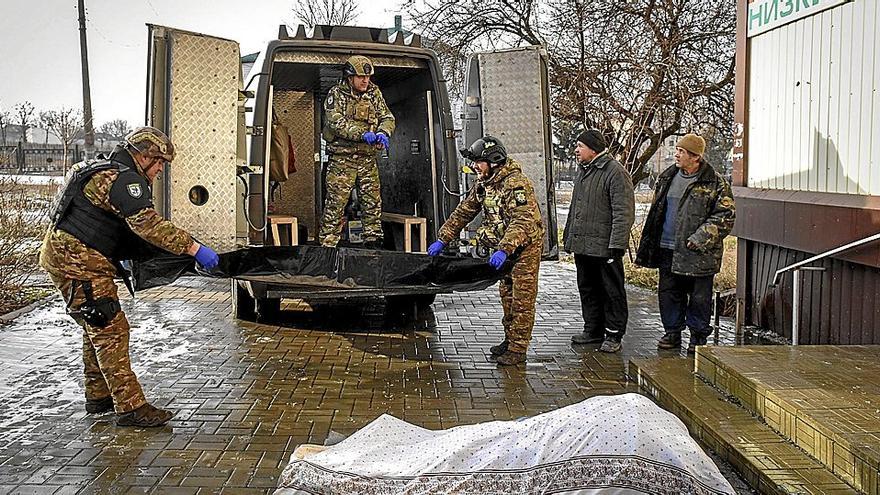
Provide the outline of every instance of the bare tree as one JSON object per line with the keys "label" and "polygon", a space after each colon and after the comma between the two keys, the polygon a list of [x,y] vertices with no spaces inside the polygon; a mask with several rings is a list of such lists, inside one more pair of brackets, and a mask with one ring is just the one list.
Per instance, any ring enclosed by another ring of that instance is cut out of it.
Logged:
{"label": "bare tree", "polygon": [[81,130],[83,126],[83,118],[81,110],[63,107],[59,110],[52,110],[45,112],[47,125],[48,130],[61,141],[63,148],[62,169],[65,174],[68,163],[69,150],[76,136],[77,132]]}
{"label": "bare tree", "polygon": [[17,125],[20,127],[21,133],[21,141],[26,144],[27,141],[27,130],[33,123],[33,117],[35,110],[34,106],[28,101],[14,105],[14,111]]}
{"label": "bare tree", "polygon": [[357,0],[295,0],[291,10],[297,21],[309,28],[313,28],[318,25],[347,25],[353,22],[359,14]]}
{"label": "bare tree", "polygon": [[[610,143],[610,149],[628,169],[637,183],[648,175],[647,164],[666,137],[696,131],[710,136],[729,134],[732,126],[735,15],[734,0],[705,3],[697,0],[464,0],[454,2],[436,0],[410,9],[414,21],[425,37],[442,40],[456,49],[451,51],[461,54],[493,46],[544,45],[549,53],[552,108],[555,120],[601,130]],[[569,136],[556,136],[562,143]]]}
{"label": "bare tree", "polygon": [[127,120],[121,119],[114,119],[101,125],[100,132],[109,136],[115,140],[120,141],[133,130],[132,129]]}
{"label": "bare tree", "polygon": [[10,115],[9,111],[0,111],[0,135],[2,135],[2,145],[6,146],[7,142],[7,134],[6,130],[10,122]]}

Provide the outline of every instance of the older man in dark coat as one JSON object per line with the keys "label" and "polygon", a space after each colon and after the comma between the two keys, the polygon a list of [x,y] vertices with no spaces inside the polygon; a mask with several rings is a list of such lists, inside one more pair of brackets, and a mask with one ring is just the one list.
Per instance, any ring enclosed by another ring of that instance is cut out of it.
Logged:
{"label": "older man in dark coat", "polygon": [[578,345],[603,341],[600,351],[612,353],[620,350],[628,319],[628,315],[622,258],[628,246],[631,228],[634,222],[634,196],[632,182],[626,169],[608,153],[604,138],[598,130],[587,130],[579,136],[575,151],[580,168],[574,187],[571,205],[564,234],[564,250],[574,253],[584,326],[583,332],[573,335],[572,342]]}

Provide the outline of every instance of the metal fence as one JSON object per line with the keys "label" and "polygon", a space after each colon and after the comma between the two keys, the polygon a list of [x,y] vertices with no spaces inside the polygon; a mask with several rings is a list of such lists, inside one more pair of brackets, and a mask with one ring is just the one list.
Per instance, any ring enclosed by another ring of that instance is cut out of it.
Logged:
{"label": "metal fence", "polygon": [[[0,146],[0,172],[9,173],[61,173],[72,164],[85,159],[85,152],[80,145],[71,146],[65,159],[63,145],[45,145],[30,143],[17,143],[19,144]],[[96,153],[108,152],[113,150],[109,149],[96,149]]]}

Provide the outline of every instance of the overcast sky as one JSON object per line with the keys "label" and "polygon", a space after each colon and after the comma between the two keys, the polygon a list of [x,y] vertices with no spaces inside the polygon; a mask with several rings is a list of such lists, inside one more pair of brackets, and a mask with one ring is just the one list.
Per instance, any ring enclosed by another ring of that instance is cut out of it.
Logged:
{"label": "overcast sky", "polygon": [[[292,0],[86,0],[87,25],[92,104],[96,125],[117,118],[127,119],[133,126],[144,123],[147,23],[163,25],[239,41],[242,55],[262,50],[270,40],[276,38],[279,24],[296,24],[291,12]],[[64,106],[82,108],[82,93],[79,42],[76,0],[0,0],[0,110],[11,110],[16,103],[31,101],[38,111],[56,109]],[[361,0],[357,25],[376,27],[391,27],[401,1],[397,0]]]}

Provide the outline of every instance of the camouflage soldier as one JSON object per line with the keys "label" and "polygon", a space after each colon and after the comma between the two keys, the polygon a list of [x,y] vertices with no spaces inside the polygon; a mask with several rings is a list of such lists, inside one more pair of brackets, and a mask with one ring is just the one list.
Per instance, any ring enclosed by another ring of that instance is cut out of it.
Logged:
{"label": "camouflage soldier", "polygon": [[641,266],[659,268],[658,300],[665,334],[658,343],[658,349],[678,349],[681,345],[681,333],[686,325],[690,330],[689,353],[694,353],[696,345],[705,345],[711,332],[710,319],[714,275],[720,271],[723,251],[723,239],[731,232],[735,218],[735,207],[729,183],[704,160],[705,142],[702,137],[688,133],[677,144],[675,154],[676,164],[660,174],[655,189],[655,196],[646,219],[636,261]]}
{"label": "camouflage soldier", "polygon": [[119,304],[114,277],[123,273],[120,261],[138,256],[138,247],[147,242],[175,254],[190,254],[207,270],[217,265],[219,258],[214,251],[193,241],[190,235],[159,215],[153,206],[151,186],[154,178],[174,156],[174,146],[165,134],[153,127],[141,127],[129,134],[107,159],[79,163],[73,167],[59,191],[52,212],[52,224],[45,235],[39,261],[63,296],[69,313],[83,329],[83,359],[85,371],[86,409],[90,414],[116,410],[118,426],[158,427],[168,422],[174,413],[149,405],[130,364],[129,351],[129,324]]}
{"label": "camouflage soldier", "polygon": [[330,158],[326,181],[327,197],[325,202],[320,234],[321,245],[334,247],[338,244],[343,226],[344,209],[354,187],[358,187],[358,198],[363,211],[363,235],[365,247],[376,248],[381,246],[383,238],[381,219],[382,206],[377,158],[380,152],[389,148],[389,139],[395,128],[395,119],[387,106],[380,90],[370,79],[374,72],[374,66],[368,58],[363,56],[351,56],[345,64],[343,71],[345,79],[330,90],[324,104],[326,124],[323,132]]}
{"label": "camouflage soldier", "polygon": [[428,255],[437,256],[482,209],[483,221],[476,234],[476,241],[481,245],[494,251],[488,262],[499,270],[509,257],[513,264],[511,272],[500,282],[500,295],[504,314],[502,322],[505,332],[505,340],[489,350],[500,365],[513,365],[525,362],[534,322],[539,267],[543,246],[544,228],[532,184],[522,171],[519,163],[508,157],[505,147],[499,140],[490,136],[484,136],[462,152],[464,157],[473,161],[478,171],[479,179],[466,198],[455,210],[441,228],[437,240],[428,248]]}

